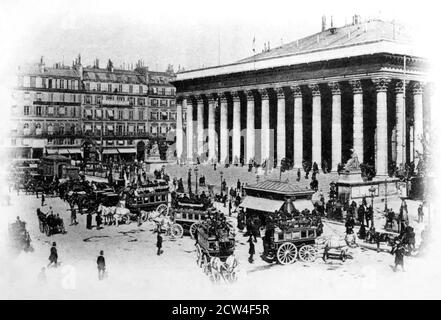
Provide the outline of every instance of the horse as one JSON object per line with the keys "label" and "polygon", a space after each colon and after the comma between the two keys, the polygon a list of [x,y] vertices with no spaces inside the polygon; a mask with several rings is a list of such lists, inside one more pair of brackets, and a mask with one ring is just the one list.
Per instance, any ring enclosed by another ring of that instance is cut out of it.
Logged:
{"label": "horse", "polygon": [[126,223],[130,223],[130,210],[126,208],[120,207],[116,207],[114,211],[114,212],[113,216],[117,226],[119,226],[119,222],[124,218]]}
{"label": "horse", "polygon": [[211,272],[210,277],[212,281],[216,283],[220,281],[221,277],[225,282],[232,282],[236,280],[236,269],[238,265],[237,259],[234,255],[230,255],[223,263],[219,257],[210,257],[209,268]]}
{"label": "horse", "polygon": [[104,223],[111,224],[113,223],[114,216],[116,208],[117,207],[111,206],[113,207],[107,207],[100,203],[98,207],[97,212],[101,212],[102,215],[104,219]]}
{"label": "horse", "polygon": [[356,237],[354,233],[350,233],[352,234],[347,234],[343,237],[338,237],[334,236],[329,238],[325,240],[324,245],[323,260],[327,261],[325,260],[328,258],[330,250],[334,250],[338,252],[342,258],[342,259],[346,259],[346,257],[348,253],[349,247],[353,248],[357,246],[356,243]]}

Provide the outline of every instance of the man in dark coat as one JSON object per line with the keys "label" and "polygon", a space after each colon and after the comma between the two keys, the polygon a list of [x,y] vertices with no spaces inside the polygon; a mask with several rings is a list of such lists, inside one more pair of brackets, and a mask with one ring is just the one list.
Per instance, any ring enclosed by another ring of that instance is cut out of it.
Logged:
{"label": "man in dark coat", "polygon": [[403,272],[404,270],[404,258],[405,250],[404,246],[401,241],[396,241],[395,245],[392,249],[390,253],[395,255],[395,261],[394,271],[397,271],[398,265],[400,265],[402,269]]}
{"label": "man in dark coat", "polygon": [[104,253],[101,249],[100,254],[97,259],[98,276],[99,280],[103,280],[105,275],[105,270],[106,268],[105,259],[103,255]]}
{"label": "man in dark coat", "polygon": [[253,257],[253,256],[255,253],[255,246],[254,242],[252,238],[252,236],[250,236],[248,240],[249,246],[249,256],[250,254],[248,261],[250,262],[248,263],[252,263],[254,262]]}
{"label": "man in dark coat", "polygon": [[297,182],[299,182],[301,178],[301,173],[300,168],[298,168],[297,173]]}
{"label": "man in dark coat", "polygon": [[43,192],[42,191],[41,200],[41,206],[44,206],[45,200],[45,196]]}
{"label": "man in dark coat", "polygon": [[88,212],[86,219],[86,227],[87,229],[91,229],[92,227],[92,216],[91,212]]}
{"label": "man in dark coat", "polygon": [[72,206],[71,209],[71,225],[75,225],[78,224],[76,215],[76,210],[74,206]]}
{"label": "man in dark coat", "polygon": [[159,256],[162,252],[162,241],[163,241],[162,237],[160,233],[160,231],[158,231],[157,238],[157,244],[156,242],[157,250],[157,255]]}
{"label": "man in dark coat", "polygon": [[54,241],[50,250],[50,254],[49,259],[50,262],[47,267],[49,268],[50,267],[53,265],[55,267],[57,267],[58,263],[57,264],[58,256],[56,247],[56,243]]}
{"label": "man in dark coat", "polygon": [[96,216],[96,221],[97,229],[101,229],[102,228],[101,226],[102,222],[102,218],[100,213],[99,212]]}

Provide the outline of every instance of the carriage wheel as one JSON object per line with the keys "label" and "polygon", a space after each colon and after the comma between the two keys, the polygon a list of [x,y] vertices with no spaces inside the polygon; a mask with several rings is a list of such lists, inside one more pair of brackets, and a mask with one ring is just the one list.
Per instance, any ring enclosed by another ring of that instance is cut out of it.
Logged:
{"label": "carriage wheel", "polygon": [[285,265],[287,264],[291,264],[295,262],[297,257],[297,250],[296,246],[292,243],[288,242],[285,242],[278,248],[277,253],[277,261],[281,264]]}
{"label": "carriage wheel", "polygon": [[316,250],[310,245],[305,245],[301,247],[298,254],[301,261],[306,262],[311,262],[315,261],[316,257]]}
{"label": "carriage wheel", "polygon": [[342,250],[340,257],[342,262],[345,262],[347,257],[345,252],[343,251]]}
{"label": "carriage wheel", "polygon": [[202,265],[204,273],[208,275],[210,272],[209,264],[208,260],[207,255],[204,254],[202,260],[203,265],[202,263]]}
{"label": "carriage wheel", "polygon": [[202,267],[202,255],[201,250],[199,244],[196,244],[197,259],[196,263],[197,262],[198,267]]}
{"label": "carriage wheel", "polygon": [[172,235],[177,238],[182,238],[184,233],[183,227],[179,224],[173,224],[172,229]]}
{"label": "carriage wheel", "polygon": [[197,223],[193,223],[190,227],[189,231],[190,233],[191,238],[193,239],[195,238],[195,234],[197,227],[198,224]]}
{"label": "carriage wheel", "polygon": [[165,204],[160,204],[156,209],[156,211],[158,214],[159,215],[168,216],[168,206]]}

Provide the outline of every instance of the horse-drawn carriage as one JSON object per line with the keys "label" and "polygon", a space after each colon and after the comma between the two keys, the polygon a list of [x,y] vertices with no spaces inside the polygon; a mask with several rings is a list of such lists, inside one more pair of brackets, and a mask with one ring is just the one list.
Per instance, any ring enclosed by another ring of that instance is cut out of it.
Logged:
{"label": "horse-drawn carriage", "polygon": [[168,206],[169,186],[164,180],[154,180],[140,187],[124,189],[121,193],[121,196],[125,198],[125,205],[127,209],[136,214],[142,213],[142,220],[146,221],[149,214],[156,212],[159,215],[168,215]]}
{"label": "horse-drawn carriage", "polygon": [[274,227],[274,236],[266,234],[263,242],[264,246],[264,252],[262,256],[262,259],[268,262],[276,262],[285,265],[294,263],[298,257],[301,261],[308,262],[312,262],[316,259],[317,251],[315,247],[315,240],[317,237],[317,228],[309,226],[290,226],[282,228]]}
{"label": "horse-drawn carriage", "polygon": [[234,256],[235,242],[235,235],[232,230],[228,225],[220,225],[211,220],[207,220],[197,225],[197,241],[196,245],[197,255],[197,265],[203,269],[205,274],[209,275],[210,279],[214,282],[218,282],[222,279],[226,282],[234,282],[237,278],[237,269],[238,263],[236,257]]}
{"label": "horse-drawn carriage", "polygon": [[11,248],[19,252],[23,250],[27,252],[32,250],[31,244],[31,239],[29,233],[26,229],[26,224],[22,221],[18,220],[15,222],[10,224],[8,230]]}
{"label": "horse-drawn carriage", "polygon": [[66,233],[63,219],[57,216],[49,214],[50,215],[45,215],[41,210],[38,214],[40,232],[44,233],[48,236],[59,233],[63,234]]}
{"label": "horse-drawn carriage", "polygon": [[183,196],[177,196],[172,198],[171,207],[169,211],[171,217],[173,217],[174,222],[178,224],[182,227],[182,233],[187,232],[193,238],[195,237],[195,233],[198,225],[207,217],[207,210],[210,210],[211,206],[211,201],[207,198],[190,198],[185,195]]}

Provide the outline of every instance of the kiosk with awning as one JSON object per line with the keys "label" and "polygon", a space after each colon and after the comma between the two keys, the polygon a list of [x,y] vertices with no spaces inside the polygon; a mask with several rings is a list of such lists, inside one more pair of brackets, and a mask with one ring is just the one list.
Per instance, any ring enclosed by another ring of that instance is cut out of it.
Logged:
{"label": "kiosk with awning", "polygon": [[267,180],[253,185],[245,186],[244,188],[246,195],[244,199],[239,206],[246,213],[247,219],[254,216],[259,218],[261,223],[265,224],[268,214],[281,211],[287,212],[292,214],[296,211],[300,212],[306,209],[312,211],[314,207],[311,199],[314,192],[313,190],[301,188],[287,181]]}

